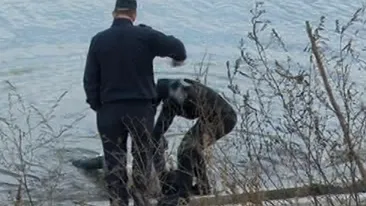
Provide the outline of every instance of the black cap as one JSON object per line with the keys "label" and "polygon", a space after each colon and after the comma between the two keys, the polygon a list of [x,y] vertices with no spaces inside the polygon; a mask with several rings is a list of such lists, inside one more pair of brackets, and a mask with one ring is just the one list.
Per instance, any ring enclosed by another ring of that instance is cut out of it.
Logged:
{"label": "black cap", "polygon": [[128,10],[137,9],[137,4],[136,0],[116,0],[115,9],[116,10]]}

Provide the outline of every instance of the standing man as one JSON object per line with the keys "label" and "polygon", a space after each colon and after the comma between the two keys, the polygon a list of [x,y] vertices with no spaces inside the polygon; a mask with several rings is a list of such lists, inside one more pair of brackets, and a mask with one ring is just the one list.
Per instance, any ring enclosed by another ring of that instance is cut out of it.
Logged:
{"label": "standing man", "polygon": [[132,139],[133,171],[133,183],[132,196],[136,206],[149,205],[147,183],[150,173],[152,158],[152,145],[150,136],[153,128],[156,109],[155,102],[157,95],[154,81],[153,60],[156,56],[173,58],[172,66],[176,66],[182,64],[186,58],[186,52],[184,44],[178,39],[143,25],[133,26],[136,16],[137,4],[135,0],[117,0],[113,14],[114,19],[111,27],[96,34],[91,40],[87,57],[83,81],[86,95],[86,101],[97,114],[97,127],[101,137],[107,172],[105,178],[107,184],[111,205],[128,206],[129,198],[127,186],[127,138],[129,133]]}

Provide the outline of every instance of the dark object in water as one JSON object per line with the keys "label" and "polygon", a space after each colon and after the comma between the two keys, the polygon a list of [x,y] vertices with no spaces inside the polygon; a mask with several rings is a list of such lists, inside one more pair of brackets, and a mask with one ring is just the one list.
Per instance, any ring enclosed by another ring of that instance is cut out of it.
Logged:
{"label": "dark object in water", "polygon": [[84,159],[74,160],[72,161],[72,165],[73,165],[78,168],[86,170],[90,170],[103,169],[104,165],[104,156],[98,156],[94,158],[88,158]]}

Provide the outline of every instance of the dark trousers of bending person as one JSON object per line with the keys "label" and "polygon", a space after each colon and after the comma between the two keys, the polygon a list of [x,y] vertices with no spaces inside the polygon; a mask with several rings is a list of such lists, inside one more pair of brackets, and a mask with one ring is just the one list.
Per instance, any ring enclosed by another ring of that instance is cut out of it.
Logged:
{"label": "dark trousers of bending person", "polygon": [[207,174],[206,162],[204,156],[204,150],[215,143],[221,138],[232,131],[235,126],[237,121],[237,117],[234,111],[222,115],[218,115],[211,118],[202,118],[198,119],[195,125],[187,132],[178,148],[178,165],[176,185],[179,190],[179,195],[182,197],[187,197],[191,190],[193,182],[193,177],[197,177],[196,189],[193,191],[197,191],[200,194],[206,194],[210,193],[210,189]]}
{"label": "dark trousers of bending person", "polygon": [[[106,169],[105,179],[110,197],[111,204],[120,206],[128,204],[130,193],[134,200],[136,206],[141,206],[149,205],[148,200],[148,178],[150,173],[152,161],[151,152],[151,140],[150,135],[153,129],[154,120],[154,116],[156,112],[156,108],[153,103],[145,100],[126,100],[119,102],[104,104],[97,112],[97,124],[98,130],[101,136]],[[132,170],[133,186],[129,191],[128,187],[127,162],[127,140],[129,134],[131,138],[133,162]]]}
{"label": "dark trousers of bending person", "polygon": [[[189,202],[189,196],[192,195],[204,195],[210,193],[210,186],[207,174],[207,169],[204,154],[204,150],[215,143],[221,138],[232,131],[237,122],[237,115],[231,107],[226,107],[227,111],[222,114],[207,118],[199,118],[194,126],[187,132],[178,148],[178,169],[173,172],[165,184],[167,185],[164,190],[166,196],[158,202],[158,206],[175,206],[179,204],[180,199],[184,199],[185,202]],[[194,176],[197,180],[197,183],[192,188]]]}

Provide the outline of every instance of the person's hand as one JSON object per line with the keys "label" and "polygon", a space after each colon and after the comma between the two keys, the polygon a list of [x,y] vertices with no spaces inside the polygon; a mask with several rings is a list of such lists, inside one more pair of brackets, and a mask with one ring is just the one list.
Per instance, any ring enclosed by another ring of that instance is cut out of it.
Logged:
{"label": "person's hand", "polygon": [[180,61],[172,60],[171,65],[173,67],[181,66],[184,65],[184,61]]}

